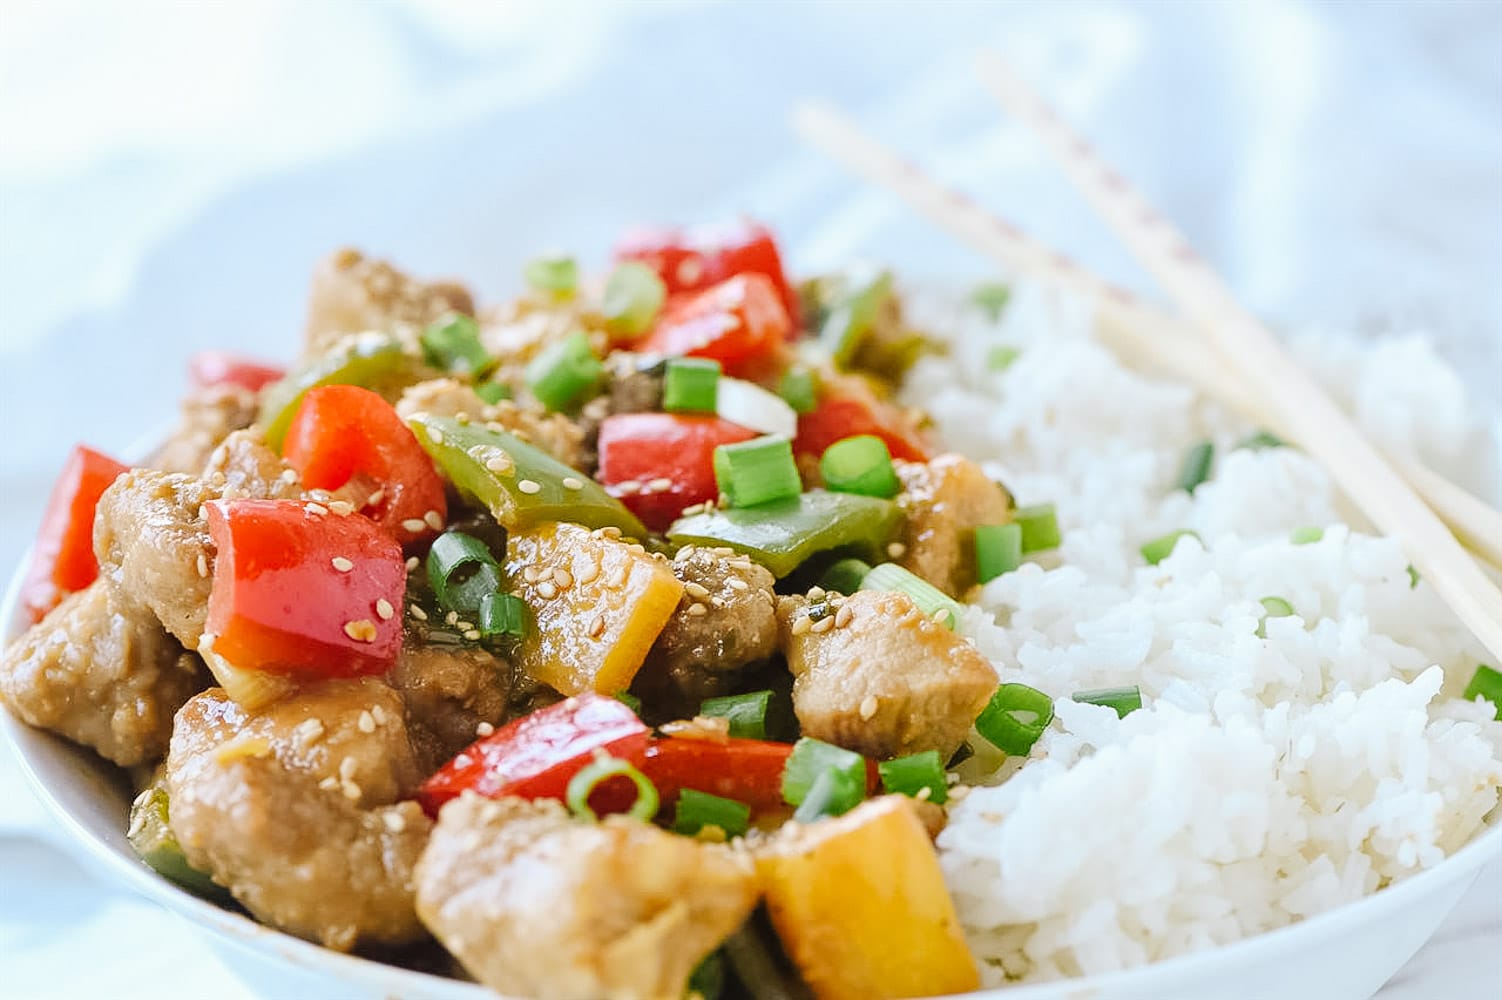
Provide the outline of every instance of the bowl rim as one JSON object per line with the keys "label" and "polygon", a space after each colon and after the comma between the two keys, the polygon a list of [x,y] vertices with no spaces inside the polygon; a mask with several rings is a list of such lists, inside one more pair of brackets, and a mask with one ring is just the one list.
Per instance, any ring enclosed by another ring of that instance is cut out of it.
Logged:
{"label": "bowl rim", "polygon": [[[66,844],[72,854],[82,854],[95,870],[107,871],[138,894],[222,938],[237,949],[317,973],[360,982],[377,982],[385,990],[464,1000],[519,1000],[474,982],[408,968],[354,954],[338,952],[260,923],[246,914],[226,909],[195,896],[105,842],[53,794],[22,744],[37,740],[94,754],[59,735],[28,725],[0,706],[0,734],[32,790],[52,818],[70,835]],[[1333,937],[1352,925],[1371,924],[1406,908],[1410,901],[1462,880],[1473,881],[1485,864],[1502,857],[1502,806],[1502,801],[1484,817],[1482,830],[1440,862],[1366,896],[1286,925],[1223,944],[1125,969],[1079,977],[986,988],[952,997],[1018,1000],[1047,1000],[1133,990],[1147,997],[1180,981],[1195,979],[1218,966],[1254,963],[1283,949],[1286,943],[1300,938],[1312,943]],[[0,606],[0,643],[8,643],[26,630],[19,601],[33,550],[29,546],[9,579]],[[93,755],[104,767],[114,766]]]}

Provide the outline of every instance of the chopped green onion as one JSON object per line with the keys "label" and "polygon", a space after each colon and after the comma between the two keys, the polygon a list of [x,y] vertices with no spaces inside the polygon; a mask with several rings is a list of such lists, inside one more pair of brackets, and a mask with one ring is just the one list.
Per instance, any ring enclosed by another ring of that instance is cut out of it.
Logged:
{"label": "chopped green onion", "polygon": [[459,531],[449,531],[439,536],[430,547],[426,562],[427,574],[438,603],[445,609],[465,613],[477,611],[486,595],[497,592],[501,582],[499,569],[492,550],[477,538]]}
{"label": "chopped green onion", "polygon": [[1258,450],[1274,448],[1288,447],[1288,443],[1270,432],[1265,430],[1260,430],[1238,443],[1237,448],[1242,449]]}
{"label": "chopped green onion", "polygon": [[628,261],[617,265],[608,278],[604,290],[601,311],[611,330],[633,337],[646,333],[650,329],[666,298],[666,286],[655,270],[640,262]]}
{"label": "chopped green onion", "polygon": [[820,579],[819,586],[828,591],[849,595],[859,590],[866,576],[872,568],[868,563],[856,558],[846,558],[838,561],[829,567]]}
{"label": "chopped green onion", "polygon": [[721,373],[720,363],[714,360],[684,357],[670,359],[666,362],[663,389],[663,409],[669,412],[693,412],[712,413],[716,410],[717,389]]}
{"label": "chopped green onion", "polygon": [[961,616],[963,606],[925,580],[903,567],[893,563],[884,563],[875,567],[866,574],[860,589],[868,591],[896,592],[906,594],[924,615],[953,629]]}
{"label": "chopped green onion", "polygon": [[495,362],[480,342],[478,325],[473,318],[460,314],[455,314],[426,327],[418,337],[427,362],[446,373],[475,374],[487,369]]}
{"label": "chopped green onion", "polygon": [[970,302],[983,311],[993,324],[999,320],[1011,297],[1011,290],[1009,286],[1001,283],[983,283],[971,291]]}
{"label": "chopped green onion", "polygon": [[1121,718],[1142,707],[1140,688],[1135,685],[1125,687],[1080,691],[1072,695],[1072,701],[1098,705],[1112,708]]}
{"label": "chopped green onion", "polygon": [[[936,804],[943,804],[947,799],[947,784],[944,767],[936,749],[879,763],[878,768],[883,786],[889,792],[925,799]],[[928,789],[928,795],[923,794],[924,789]]]}
{"label": "chopped green onion", "polygon": [[515,594],[494,592],[484,595],[478,607],[478,619],[476,625],[484,638],[503,637],[511,639],[519,639],[525,636],[528,628],[528,608],[524,600]]}
{"label": "chopped green onion", "polygon": [[728,721],[729,736],[739,738],[765,739],[767,714],[773,692],[768,690],[706,699],[702,704],[699,714],[704,716],[724,718]]}
{"label": "chopped green onion", "polygon": [[975,547],[977,578],[980,583],[986,583],[1020,566],[1022,559],[1022,527],[1014,522],[1002,525],[982,525],[975,528]]}
{"label": "chopped green onion", "polygon": [[582,331],[575,331],[565,338],[551,345],[536,356],[527,367],[526,374],[528,386],[536,398],[550,411],[561,411],[568,409],[598,384],[604,373],[604,367],[593,352],[587,335]]}
{"label": "chopped green onion", "polygon": [[806,414],[811,412],[817,407],[818,377],[813,370],[805,368],[793,368],[782,377],[778,391],[780,396],[799,414]]}
{"label": "chopped green onion", "polygon": [[597,751],[595,759],[572,777],[566,788],[566,805],[575,816],[582,819],[597,820],[598,816],[589,804],[589,798],[597,788],[618,775],[629,778],[635,786],[637,797],[626,814],[640,820],[649,821],[656,815],[659,805],[659,794],[654,784],[628,761],[608,756],[602,751]]}
{"label": "chopped green onion", "polygon": [[1212,442],[1204,441],[1192,447],[1184,457],[1176,486],[1192,495],[1197,487],[1209,479],[1213,463],[1215,449]]}
{"label": "chopped green onion", "polygon": [[475,392],[485,403],[493,405],[503,400],[512,399],[512,389],[504,383],[492,381],[487,381],[475,386]]}
{"label": "chopped green onion", "polygon": [[528,284],[535,290],[551,293],[560,297],[572,294],[577,285],[578,271],[575,260],[570,256],[534,258],[524,266],[524,277]]}
{"label": "chopped green onion", "polygon": [[697,834],[704,828],[711,826],[720,828],[728,839],[744,834],[748,827],[751,810],[750,806],[735,800],[686,788],[681,791],[676,807],[674,825],[675,832],[690,836]]}
{"label": "chopped green onion", "polygon": [[1054,713],[1052,698],[1040,691],[1019,682],[1000,685],[973,725],[978,733],[1003,752],[1014,757],[1027,755],[1052,721]]}
{"label": "chopped green onion", "polygon": [[777,436],[763,436],[751,440],[715,447],[713,461],[718,489],[732,507],[751,507],[775,501],[797,497],[801,491],[801,482],[788,438]]}
{"label": "chopped green onion", "polygon": [[1406,568],[1410,581],[1410,589],[1416,588],[1421,579],[1419,571],[1410,563]]}
{"label": "chopped green onion", "polygon": [[829,791],[833,804],[845,806],[836,811],[842,813],[857,804],[864,795],[866,779],[866,763],[860,755],[837,746],[804,736],[798,740],[786,762],[782,778],[782,796],[789,805],[799,806],[803,804],[822,774],[833,774]]}
{"label": "chopped green onion", "polygon": [[1149,541],[1141,546],[1140,551],[1143,557],[1149,565],[1156,565],[1160,563],[1171,555],[1180,539],[1187,537],[1199,538],[1196,532],[1188,530],[1181,530],[1172,532]]}
{"label": "chopped green onion", "polygon": [[1002,372],[1009,368],[1021,355],[1021,349],[1010,345],[995,345],[987,352],[987,369],[993,372]]}
{"label": "chopped green onion", "polygon": [[1324,533],[1323,528],[1315,526],[1304,526],[1293,529],[1289,537],[1290,542],[1295,545],[1303,545],[1316,543],[1322,540]]}
{"label": "chopped green onion", "polygon": [[1024,554],[1056,548],[1060,544],[1061,536],[1057,521],[1055,506],[1051,503],[1017,508],[1013,514],[1014,521],[1021,529],[1021,550]]}
{"label": "chopped green onion", "polygon": [[640,714],[642,703],[641,699],[628,691],[615,692],[614,696],[617,700],[626,705],[635,713]]}
{"label": "chopped green onion", "polygon": [[881,308],[892,295],[892,277],[889,272],[883,271],[866,280],[855,283],[847,295],[829,312],[819,333],[819,340],[827,349],[834,364],[842,368],[847,367],[872,328]]}
{"label": "chopped green onion", "polygon": [[1478,698],[1483,698],[1492,703],[1496,710],[1495,717],[1498,721],[1502,721],[1502,673],[1482,663],[1477,668],[1462,695],[1468,701],[1474,701]]}
{"label": "chopped green onion", "polygon": [[1266,622],[1267,618],[1286,617],[1295,615],[1295,609],[1286,599],[1276,596],[1269,596],[1261,599],[1260,603],[1265,608],[1265,613],[1260,620],[1255,634],[1260,638],[1266,638]]}
{"label": "chopped green onion", "polygon": [[888,498],[895,496],[901,489],[886,442],[874,435],[857,435],[834,442],[824,452],[820,462],[820,469],[826,487],[832,491]]}

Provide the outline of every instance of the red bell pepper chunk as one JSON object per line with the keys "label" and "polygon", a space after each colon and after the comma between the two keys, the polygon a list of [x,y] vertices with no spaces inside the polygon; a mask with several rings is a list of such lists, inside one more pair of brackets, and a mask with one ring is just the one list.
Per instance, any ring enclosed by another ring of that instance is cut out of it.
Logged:
{"label": "red bell pepper chunk", "polygon": [[[741,738],[718,740],[670,737],[655,739],[633,763],[646,776],[653,781],[664,807],[675,802],[682,790],[686,788],[737,800],[750,806],[754,812],[774,811],[788,808],[782,795],[782,779],[787,760],[794,748],[792,744]],[[879,783],[879,773],[874,762],[867,761],[867,793],[874,791]],[[628,800],[621,808],[630,806]]]}
{"label": "red bell pepper chunk", "polygon": [[83,589],[97,578],[98,566],[93,547],[93,531],[96,508],[101,494],[128,467],[83,445],[77,445],[70,454],[52,490],[32,552],[27,575],[21,591],[21,602],[31,622],[37,622],[69,593]]}
{"label": "red bell pepper chunk", "polygon": [[401,612],[407,576],[401,547],[374,522],[360,515],[318,514],[296,500],[214,500],[205,504],[209,530],[217,551],[205,630],[215,636],[213,650],[235,667],[322,677],[344,677],[385,672],[395,662],[402,645]]}
{"label": "red bell pepper chunk", "polygon": [[515,797],[564,799],[569,781],[592,760],[596,750],[625,759],[635,759],[645,750],[651,732],[630,708],[613,697],[586,692],[516,719],[461,752],[422,785],[417,798],[428,814],[436,817],[443,804],[467,790],[489,798]]}
{"label": "red bell pepper chunk", "polygon": [[931,456],[931,449],[915,422],[899,407],[879,399],[858,379],[836,378],[821,387],[815,410],[799,417],[797,432],[793,445],[795,453],[821,456],[832,443],[854,435],[874,435],[886,442],[892,458],[926,462]]}
{"label": "red bell pepper chunk", "polygon": [[716,417],[658,413],[630,413],[610,416],[601,423],[598,441],[600,482],[652,530],[664,531],[686,508],[715,498],[718,491],[713,465],[714,449],[719,445],[740,442],[757,436],[755,432]]}
{"label": "red bell pepper chunk", "polygon": [[222,385],[233,385],[256,393],[268,384],[284,377],[286,370],[228,352],[218,351],[204,351],[193,355],[189,361],[190,385],[199,389]]}
{"label": "red bell pepper chunk", "polygon": [[759,273],[735,276],[691,296],[671,302],[651,332],[635,348],[642,353],[707,358],[719,361],[727,373],[753,378],[781,367],[785,343],[793,328],[788,312],[771,280]]}
{"label": "red bell pepper chunk", "polygon": [[432,460],[394,408],[379,395],[367,389],[349,385],[327,385],[307,391],[289,427],[283,446],[284,457],[298,472],[305,487],[336,491],[360,475],[376,484],[360,509],[405,545],[435,535],[434,518],[440,525],[448,509],[443,481]]}
{"label": "red bell pepper chunk", "polygon": [[797,317],[798,303],[785,274],[775,239],[765,227],[747,219],[727,224],[684,229],[675,227],[639,229],[627,233],[617,245],[616,259],[640,261],[653,268],[663,280],[670,295],[698,291],[740,274],[761,274],[770,280],[789,315]]}

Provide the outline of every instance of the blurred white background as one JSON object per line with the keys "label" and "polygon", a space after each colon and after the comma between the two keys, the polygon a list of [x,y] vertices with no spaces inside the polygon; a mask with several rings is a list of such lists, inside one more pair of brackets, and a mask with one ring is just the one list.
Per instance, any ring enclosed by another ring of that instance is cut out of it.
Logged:
{"label": "blurred white background", "polygon": [[[0,421],[0,567],[16,565],[65,450],[78,439],[117,453],[172,418],[186,355],[212,344],[277,358],[294,348],[310,262],[343,242],[388,255],[417,272],[461,274],[489,298],[516,286],[520,262],[542,247],[567,247],[596,262],[624,224],[756,214],[780,231],[796,269],[863,253],[927,274],[980,274],[982,265],[885,196],[854,183],[796,144],[786,114],[801,96],[830,97],[949,179],[1120,281],[1147,286],[1029,140],[994,112],[969,72],[979,46],[1000,48],[1173,217],[1255,308],[1280,323],[1427,330],[1485,394],[1502,387],[1502,4],[1492,2],[1356,3],[764,3],[370,2],[0,2]],[[90,881],[56,846],[7,761],[0,764],[0,944],[7,996],[236,997],[213,961],[182,945],[165,916]],[[1501,971],[1497,872],[1384,996],[1479,996]]]}

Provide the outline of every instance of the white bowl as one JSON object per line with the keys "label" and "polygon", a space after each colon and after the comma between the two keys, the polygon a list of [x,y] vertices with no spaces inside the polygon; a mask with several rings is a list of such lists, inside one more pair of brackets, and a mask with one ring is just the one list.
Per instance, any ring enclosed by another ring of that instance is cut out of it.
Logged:
{"label": "white bowl", "polygon": [[[1444,862],[1363,900],[1241,942],[1123,972],[1080,979],[984,991],[970,996],[1014,1000],[1241,1000],[1248,998],[1363,1000],[1377,991],[1432,935],[1489,861],[1502,855],[1502,811],[1492,813],[1485,830]],[[205,944],[251,988],[269,997],[325,997],[420,1000],[496,1000],[497,994],[473,984],[337,953],[260,925],[248,917],[205,902],[162,879],[136,859],[125,837],[131,792],[122,772],[93,753],[50,733],[31,728],[0,709],[0,727],[32,787],[89,864],[178,915],[197,930]],[[11,580],[0,613],[7,640],[25,628],[18,598],[25,565]]]}

